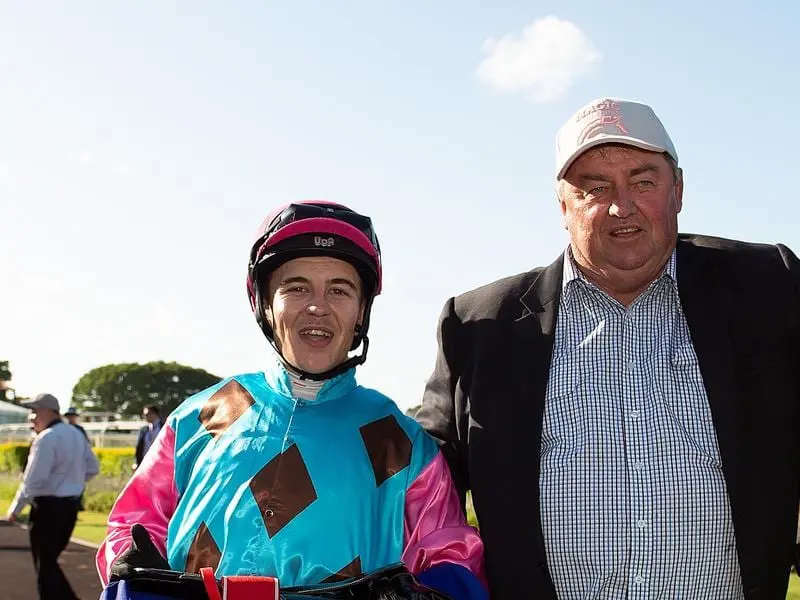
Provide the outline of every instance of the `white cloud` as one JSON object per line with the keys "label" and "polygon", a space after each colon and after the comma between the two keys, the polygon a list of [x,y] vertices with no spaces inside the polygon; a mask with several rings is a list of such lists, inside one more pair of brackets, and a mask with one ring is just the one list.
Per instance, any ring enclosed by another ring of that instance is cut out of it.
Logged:
{"label": "white cloud", "polygon": [[552,16],[534,21],[524,28],[521,34],[508,34],[500,39],[490,38],[483,43],[483,50],[487,55],[478,67],[477,74],[481,81],[501,91],[525,93],[533,102],[542,103],[555,101],[565,93],[579,77],[589,72],[602,58],[587,35],[575,23]]}

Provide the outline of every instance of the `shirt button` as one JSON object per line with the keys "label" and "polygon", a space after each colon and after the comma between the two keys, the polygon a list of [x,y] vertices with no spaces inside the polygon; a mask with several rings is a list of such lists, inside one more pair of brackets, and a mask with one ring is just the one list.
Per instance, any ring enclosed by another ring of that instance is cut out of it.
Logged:
{"label": "shirt button", "polygon": [[645,580],[641,575],[637,575],[634,579],[634,583],[641,585],[642,584],[646,581]]}
{"label": "shirt button", "polygon": [[636,525],[641,529],[645,528],[647,526],[647,522],[643,519],[641,519],[637,521]]}
{"label": "shirt button", "polygon": [[274,515],[274,511],[271,509],[267,509],[265,512],[265,517],[268,518],[268,519],[273,517]]}
{"label": "shirt button", "polygon": [[634,361],[629,361],[627,365],[627,369],[630,371],[634,371],[636,367],[636,362]]}
{"label": "shirt button", "polygon": [[640,416],[640,412],[637,410],[632,410],[630,413],[630,417],[635,420],[639,418]]}
{"label": "shirt button", "polygon": [[297,402],[297,406],[300,407],[304,407],[306,404],[307,403],[303,400],[298,400]]}
{"label": "shirt button", "polygon": [[633,466],[636,471],[641,471],[644,467],[644,462],[642,461],[636,461]]}

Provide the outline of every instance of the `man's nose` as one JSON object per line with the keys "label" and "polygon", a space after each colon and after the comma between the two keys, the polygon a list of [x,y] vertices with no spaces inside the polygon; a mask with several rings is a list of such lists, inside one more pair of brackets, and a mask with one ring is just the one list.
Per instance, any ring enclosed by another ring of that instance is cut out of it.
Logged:
{"label": "man's nose", "polygon": [[330,311],[330,307],[324,294],[318,293],[313,296],[306,307],[306,311],[310,314],[317,316],[328,314]]}
{"label": "man's nose", "polygon": [[609,215],[621,218],[625,218],[631,215],[635,210],[635,205],[630,194],[626,191],[618,191],[609,208]]}

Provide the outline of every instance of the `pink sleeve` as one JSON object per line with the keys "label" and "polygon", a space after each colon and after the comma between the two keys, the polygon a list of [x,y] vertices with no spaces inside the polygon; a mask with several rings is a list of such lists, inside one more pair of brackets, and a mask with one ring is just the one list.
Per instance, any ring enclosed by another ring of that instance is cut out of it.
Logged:
{"label": "pink sleeve", "polygon": [[177,506],[178,496],[174,480],[174,456],[175,434],[169,426],[164,426],[161,430],[141,463],[118,497],[108,517],[107,536],[99,548],[96,557],[96,565],[103,584],[107,584],[110,574],[110,566],[117,557],[131,546],[130,527],[136,523],[142,524],[150,534],[156,547],[166,557],[166,544],[168,523]]}
{"label": "pink sleeve", "polygon": [[485,584],[483,543],[476,528],[468,525],[449,471],[443,456],[440,452],[421,473],[407,490],[404,527],[405,548],[401,559],[412,573],[417,574],[439,564],[447,563],[460,565],[469,570]]}

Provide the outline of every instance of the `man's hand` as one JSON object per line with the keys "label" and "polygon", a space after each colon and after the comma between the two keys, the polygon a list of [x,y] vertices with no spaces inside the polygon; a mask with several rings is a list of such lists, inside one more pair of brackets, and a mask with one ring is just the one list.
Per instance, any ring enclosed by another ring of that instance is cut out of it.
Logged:
{"label": "man's hand", "polygon": [[170,566],[155,546],[147,530],[140,524],[136,523],[131,528],[132,544],[130,548],[119,556],[112,564],[110,571],[112,580],[125,578],[131,573],[133,568],[148,568],[170,570]]}
{"label": "man's hand", "polygon": [[17,523],[18,519],[16,515],[12,513],[8,513],[5,518],[5,521],[9,524]]}

